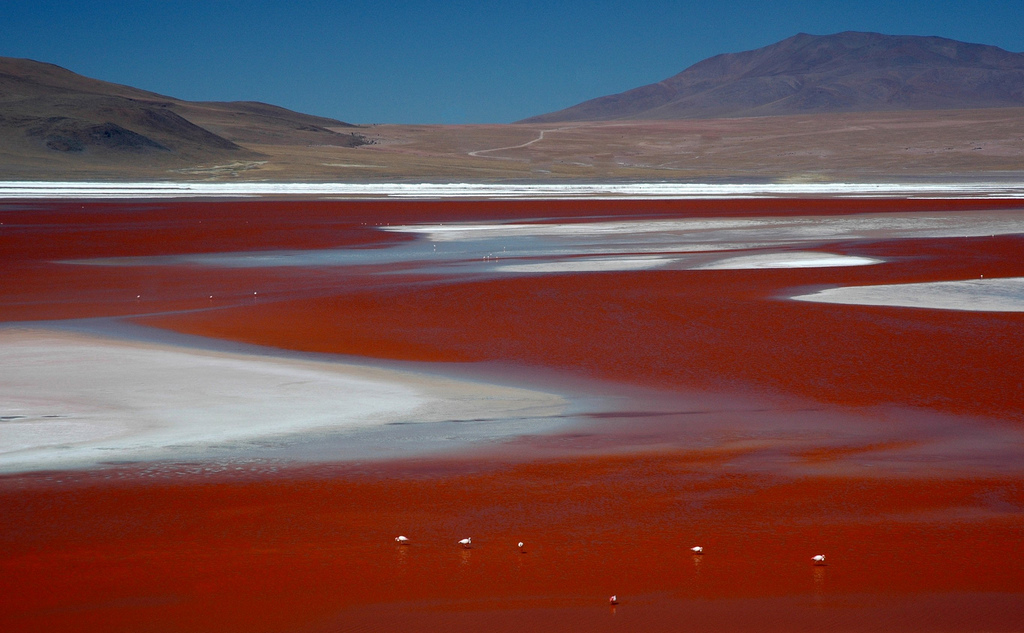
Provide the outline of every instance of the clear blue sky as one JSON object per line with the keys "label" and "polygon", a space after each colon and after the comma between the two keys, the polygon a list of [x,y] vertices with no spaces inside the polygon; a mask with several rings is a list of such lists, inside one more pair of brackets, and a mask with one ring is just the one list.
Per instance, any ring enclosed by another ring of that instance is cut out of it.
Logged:
{"label": "clear blue sky", "polygon": [[1024,52],[1024,0],[859,0],[855,2],[819,0],[698,0],[595,0],[588,2],[489,0],[435,2],[426,0],[389,1],[146,0],[0,0],[0,55],[30,58],[57,64],[82,74],[190,100],[256,100],[352,122],[447,123],[509,122],[664,79],[707,57],[761,47],[801,32],[825,34],[848,30],[939,36]]}

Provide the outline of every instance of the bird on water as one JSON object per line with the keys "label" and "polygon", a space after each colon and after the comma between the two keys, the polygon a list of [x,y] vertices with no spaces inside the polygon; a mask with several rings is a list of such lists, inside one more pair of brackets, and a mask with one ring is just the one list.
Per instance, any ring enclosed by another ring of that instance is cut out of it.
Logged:
{"label": "bird on water", "polygon": [[410,539],[402,535],[400,535],[395,538],[396,543],[397,542],[404,545],[408,543]]}
{"label": "bird on water", "polygon": [[819,555],[813,556],[812,559],[814,565],[825,565],[825,556],[820,554]]}
{"label": "bird on water", "polygon": [[695,546],[690,548],[690,549],[695,555],[699,555],[703,554],[703,547],[701,546]]}
{"label": "bird on water", "polygon": [[465,548],[470,548],[472,544],[472,542],[471,537],[467,537],[457,542],[460,544]]}

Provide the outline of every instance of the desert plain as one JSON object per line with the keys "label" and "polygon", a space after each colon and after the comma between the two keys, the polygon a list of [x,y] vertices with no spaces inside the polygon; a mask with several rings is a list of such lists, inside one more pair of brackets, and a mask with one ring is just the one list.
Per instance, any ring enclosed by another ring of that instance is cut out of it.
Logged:
{"label": "desert plain", "polygon": [[1008,196],[815,196],[702,198],[520,199],[10,199],[1,203],[0,370],[0,628],[6,631],[218,631],[479,630],[1016,631],[1024,627],[1024,422],[1021,351],[1024,203]]}
{"label": "desert plain", "polygon": [[[241,146],[238,150],[192,154],[163,152],[45,152],[13,142],[0,149],[0,180],[28,181],[303,182],[343,183],[520,182],[622,182],[745,183],[923,182],[1020,181],[1024,167],[1024,108],[834,113],[739,118],[483,125],[427,125],[371,124],[323,129],[324,140],[301,131],[241,125],[243,114],[231,119],[195,106],[194,121]],[[364,142],[354,147],[345,145],[354,133]]]}

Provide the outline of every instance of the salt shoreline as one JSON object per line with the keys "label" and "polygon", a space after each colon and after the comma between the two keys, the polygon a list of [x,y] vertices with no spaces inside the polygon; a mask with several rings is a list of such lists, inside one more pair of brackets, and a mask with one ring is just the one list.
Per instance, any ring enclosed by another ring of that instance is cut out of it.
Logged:
{"label": "salt shoreline", "polygon": [[892,284],[868,286],[848,286],[826,289],[810,294],[790,297],[798,301],[840,304],[993,312],[1024,312],[1024,277],[1011,278],[986,278],[906,284]]}
{"label": "salt shoreline", "polygon": [[[410,432],[410,428],[429,429],[431,424],[456,420],[507,419],[506,433],[523,432],[531,420],[556,418],[567,405],[562,396],[533,390],[380,368],[193,349],[39,329],[1,329],[0,340],[5,360],[0,369],[0,472],[91,466],[123,460],[214,459],[234,458],[270,447],[282,450],[299,441],[324,442],[333,436],[375,430],[382,433],[371,445],[383,457],[408,456],[483,439],[499,439],[501,431],[490,424],[484,433]],[[403,440],[394,429],[421,442],[419,446]],[[353,450],[368,450],[365,441]]]}
{"label": "salt shoreline", "polygon": [[486,183],[311,183],[277,182],[215,183],[205,182],[52,182],[0,181],[0,200],[95,199],[238,198],[272,196],[301,196],[328,199],[451,199],[468,198],[540,200],[545,199],[665,199],[744,198],[802,196],[839,197],[960,198],[1024,198],[1024,183],[985,182],[923,183],[766,183],[762,184],[648,183],[498,184]]}

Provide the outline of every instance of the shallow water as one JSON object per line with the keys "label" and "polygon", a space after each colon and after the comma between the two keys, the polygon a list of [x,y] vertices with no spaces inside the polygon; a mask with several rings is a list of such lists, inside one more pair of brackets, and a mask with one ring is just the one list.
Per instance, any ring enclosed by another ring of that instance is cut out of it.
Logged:
{"label": "shallow water", "polygon": [[[6,255],[17,273],[0,306],[24,326],[57,328],[143,344],[171,343],[164,356],[200,349],[225,352],[278,372],[291,360],[394,369],[550,390],[567,403],[565,412],[521,416],[429,413],[418,427],[398,418],[387,423],[355,424],[350,410],[345,424],[295,423],[318,399],[278,390],[262,416],[226,389],[204,411],[222,410],[245,428],[224,442],[177,436],[149,456],[195,458],[211,449],[210,459],[254,458],[364,459],[462,449],[570,452],[749,445],[787,469],[788,457],[851,428],[868,429],[859,441],[882,445],[908,441],[898,433],[880,431],[876,418],[913,419],[920,402],[935,410],[933,427],[899,424],[921,436],[913,451],[900,443],[907,469],[944,461],[957,467],[985,462],[975,455],[993,449],[989,466],[1012,464],[1018,442],[973,421],[1020,415],[997,367],[1012,361],[1009,347],[997,363],[981,360],[997,337],[1016,337],[1012,322],[977,320],[952,338],[941,315],[893,315],[896,338],[936,355],[945,339],[978,357],[985,369],[957,367],[915,358],[903,358],[872,337],[872,321],[847,308],[826,313],[778,303],[803,288],[829,287],[813,297],[853,291],[857,280],[872,292],[941,287],[979,265],[1004,284],[1017,265],[1015,243],[1024,229],[1024,212],[1009,202],[870,202],[801,201],[731,203],[679,202],[673,212],[660,202],[576,203],[560,218],[556,202],[474,203],[430,209],[422,203],[382,207],[364,203],[318,203],[314,211],[295,211],[295,202],[138,204],[12,206],[2,213],[19,246]],[[263,240],[260,250],[215,249],[216,243],[239,243],[239,233]],[[830,359],[845,327],[862,332],[855,345]],[[953,419],[964,413],[963,443],[941,441]],[[60,442],[47,442],[53,457],[74,454]],[[116,379],[126,395],[143,393],[131,380]],[[184,403],[159,416],[191,418]],[[6,435],[31,426],[22,420],[7,423]],[[814,422],[789,413],[802,410],[819,411]],[[140,446],[130,455],[111,455],[110,461],[146,454]],[[1002,405],[981,390],[1002,390]],[[122,406],[141,420],[143,405]],[[93,319],[50,319],[90,314],[109,316]],[[472,219],[476,207],[495,220]],[[778,208],[772,216],[758,214],[768,204]],[[983,307],[975,296],[961,307]],[[624,217],[631,204],[639,218]]]}
{"label": "shallow water", "polygon": [[[843,216],[796,216],[780,218],[706,218],[623,220],[578,220],[566,223],[547,219],[530,223],[490,222],[455,222],[412,225],[377,224],[364,229],[417,237],[413,240],[402,240],[366,247],[272,251],[219,252],[139,257],[95,258],[64,263],[110,266],[190,266],[240,268],[320,267],[353,267],[352,274],[380,271],[409,274],[454,275],[569,273],[655,269],[677,270],[818,267],[877,264],[882,260],[827,252],[829,245],[892,239],[959,238],[1024,234],[1024,211],[940,213],[909,215],[899,212]],[[793,249],[821,248],[814,253]],[[744,251],[739,257],[728,251]]]}
{"label": "shallow water", "polygon": [[[348,428],[209,442],[205,451],[121,456],[98,468],[38,471],[0,476],[0,629],[11,630],[323,631],[392,628],[406,630],[678,630],[681,623],[747,630],[1021,631],[1024,429],[1019,371],[1024,364],[1022,314],[810,303],[789,298],[827,288],[906,285],[969,279],[1024,277],[1019,201],[724,200],[720,201],[316,203],[293,201],[40,204],[1,206],[5,284],[0,285],[0,317],[9,327],[134,347],[272,365],[333,364],[535,391],[564,398],[564,409],[537,416],[500,416],[484,397],[480,413]],[[82,390],[108,403],[131,384],[131,376]],[[61,375],[59,351],[24,374]],[[473,228],[444,237],[426,237],[440,224]],[[273,380],[238,412],[283,387]],[[506,260],[492,252],[511,241],[521,250]],[[3,385],[16,396],[19,371],[10,371]],[[18,414],[0,410],[0,424],[20,425]],[[828,567],[812,566],[815,554],[827,554]],[[333,393],[318,404],[343,408]],[[455,545],[472,535],[472,550]]]}

